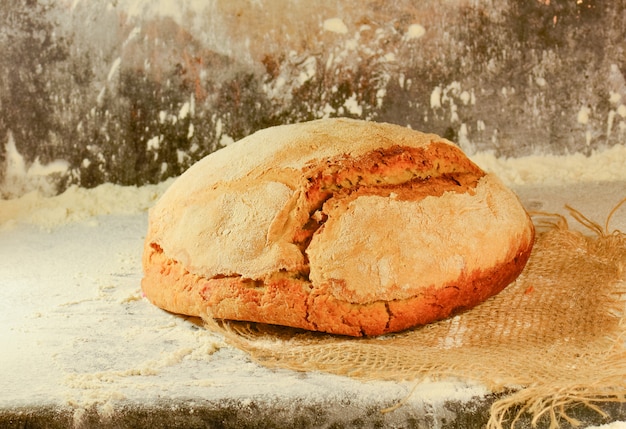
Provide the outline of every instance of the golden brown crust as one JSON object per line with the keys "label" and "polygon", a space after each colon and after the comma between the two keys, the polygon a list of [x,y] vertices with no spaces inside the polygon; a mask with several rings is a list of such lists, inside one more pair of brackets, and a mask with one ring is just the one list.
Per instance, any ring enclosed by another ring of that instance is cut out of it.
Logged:
{"label": "golden brown crust", "polygon": [[[501,290],[521,272],[530,253],[534,237],[533,225],[516,196],[494,177],[483,172],[455,146],[445,140],[392,125],[348,120],[323,120],[265,130],[227,148],[231,156],[211,155],[180,177],[151,211],[144,253],[144,293],[154,304],[173,312],[197,316],[208,313],[217,318],[254,321],[355,336],[393,332],[446,317],[459,308],[470,308]],[[236,172],[225,172],[222,162],[229,162]],[[256,148],[260,159],[250,159]]]}
{"label": "golden brown crust", "polygon": [[214,318],[267,323],[350,336],[372,336],[399,331],[440,320],[460,311],[474,307],[499,292],[514,280],[524,267],[530,255],[533,240],[523,244],[515,257],[505,263],[487,270],[459,278],[457,282],[441,287],[426,288],[418,295],[404,300],[376,301],[366,304],[354,304],[336,299],[323,288],[313,288],[309,282],[283,275],[277,275],[261,283],[235,277],[207,279],[191,274],[183,268],[181,264],[166,257],[158,246],[149,247],[145,254],[145,276],[142,283],[145,292],[157,306],[175,312],[182,307],[186,308],[189,314],[197,316],[209,315]]}

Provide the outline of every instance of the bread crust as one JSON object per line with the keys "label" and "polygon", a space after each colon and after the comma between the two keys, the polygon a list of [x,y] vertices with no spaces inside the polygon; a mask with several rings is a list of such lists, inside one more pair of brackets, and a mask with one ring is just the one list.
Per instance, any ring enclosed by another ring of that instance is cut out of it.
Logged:
{"label": "bread crust", "polygon": [[[379,335],[442,319],[461,309],[470,308],[502,290],[523,270],[535,240],[532,222],[515,195],[498,181],[471,162],[456,146],[446,140],[393,125],[342,119],[332,119],[279,127],[257,133],[202,160],[180,177],[151,211],[144,251],[143,293],[156,305],[174,313],[267,323],[353,336]],[[233,166],[233,171],[224,172],[223,162]],[[258,159],[250,158],[256,147],[260,153]]]}
{"label": "bread crust", "polygon": [[185,309],[185,314],[222,319],[267,323],[349,336],[372,336],[401,331],[412,327],[431,323],[475,306],[501,291],[516,278],[527,262],[532,245],[529,241],[518,253],[515,258],[488,270],[461,277],[454,284],[425,288],[417,295],[407,299],[386,301],[378,300],[363,304],[355,304],[340,300],[323,288],[312,291],[309,283],[300,279],[283,276],[275,276],[263,282],[246,281],[236,277],[207,279],[190,273],[179,263],[167,258],[159,248],[151,248],[145,254],[146,269],[143,285],[145,293],[155,305],[167,310],[180,313],[180,309]]}

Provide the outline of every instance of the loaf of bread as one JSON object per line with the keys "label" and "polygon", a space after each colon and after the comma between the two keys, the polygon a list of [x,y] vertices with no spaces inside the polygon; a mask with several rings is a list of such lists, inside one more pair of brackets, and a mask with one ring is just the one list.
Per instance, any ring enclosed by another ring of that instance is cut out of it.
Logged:
{"label": "loaf of bread", "polygon": [[524,268],[534,241],[534,230],[531,220],[514,193],[469,160],[457,146],[433,134],[425,134],[395,125],[347,119],[326,119],[261,130],[204,158],[179,177],[150,211],[143,259],[144,275],[142,287],[146,297],[156,305],[173,313],[281,325],[350,336],[375,336],[429,323],[479,304],[511,283]]}

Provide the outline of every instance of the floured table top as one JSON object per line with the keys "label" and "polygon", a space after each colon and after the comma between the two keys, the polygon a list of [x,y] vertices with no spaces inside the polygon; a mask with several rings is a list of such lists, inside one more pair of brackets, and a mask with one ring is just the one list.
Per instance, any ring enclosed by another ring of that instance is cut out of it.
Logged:
{"label": "floured table top", "polygon": [[[91,411],[110,419],[127,403],[149,407],[169,403],[186,405],[186,415],[207,403],[266,404],[324,404],[331,409],[340,403],[346,406],[342,416],[354,421],[365,408],[381,422],[407,421],[408,416],[429,415],[429,423],[452,421],[450,403],[478,403],[490,394],[484,387],[461,380],[421,383],[367,382],[321,373],[299,373],[286,370],[268,370],[251,361],[246,354],[225,344],[222,338],[204,329],[199,321],[169,314],[153,306],[143,297],[140,289],[142,244],[147,225],[149,198],[138,207],[115,211],[111,214],[75,213],[59,202],[56,211],[48,206],[49,221],[5,222],[0,230],[0,271],[2,299],[0,303],[0,410],[23,410],[40,406],[72,410],[72,420],[78,424]],[[512,186],[528,209],[568,214],[563,205],[568,204],[602,225],[611,209],[626,195],[626,181],[584,182],[574,186],[566,185],[525,184]],[[626,210],[623,206],[613,217],[609,228],[626,231]],[[404,406],[394,413],[381,414],[374,411],[405,401]],[[570,226],[580,228],[570,216]]]}

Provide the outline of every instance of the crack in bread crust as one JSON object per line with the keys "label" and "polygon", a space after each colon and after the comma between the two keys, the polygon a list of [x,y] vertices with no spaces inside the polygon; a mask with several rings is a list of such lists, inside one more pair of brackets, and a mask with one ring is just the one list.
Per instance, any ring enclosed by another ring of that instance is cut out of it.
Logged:
{"label": "crack in bread crust", "polygon": [[[485,173],[468,159],[459,150],[442,143],[433,143],[426,148],[417,148],[396,145],[385,149],[379,149],[354,158],[344,154],[333,158],[309,163],[303,170],[303,183],[294,195],[296,199],[294,206],[287,206],[289,221],[270,232],[269,240],[281,237],[299,246],[306,260],[306,249],[316,231],[323,226],[332,208],[340,204],[345,205],[358,197],[373,195],[408,201],[418,201],[428,196],[440,196],[445,192],[472,192],[478,181]],[[302,274],[307,275],[307,267],[303,268]]]}

